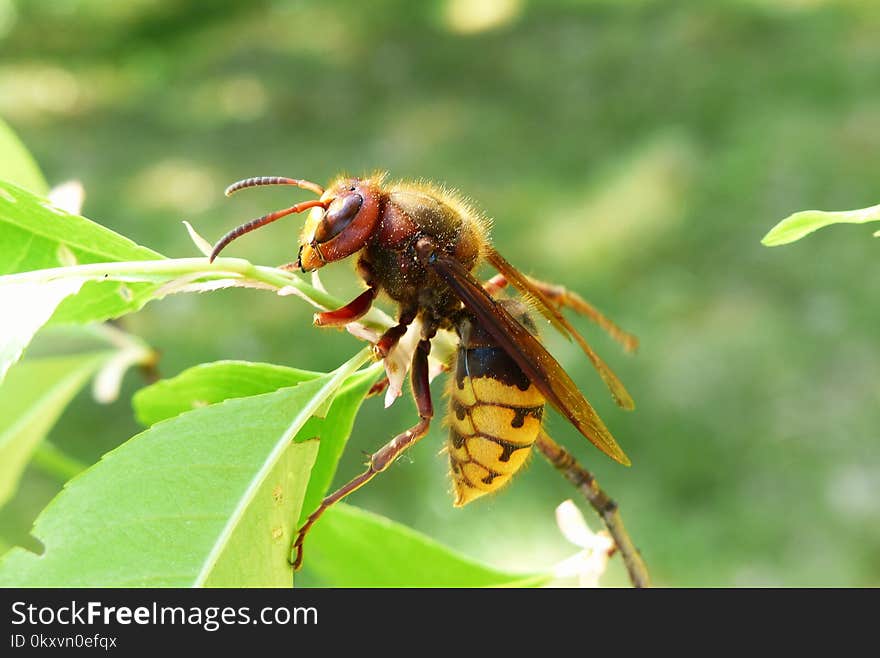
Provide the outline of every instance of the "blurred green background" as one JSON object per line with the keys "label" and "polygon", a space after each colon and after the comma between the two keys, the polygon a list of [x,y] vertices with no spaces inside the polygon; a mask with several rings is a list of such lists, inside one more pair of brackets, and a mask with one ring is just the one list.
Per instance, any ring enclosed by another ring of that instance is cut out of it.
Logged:
{"label": "blurred green background", "polygon": [[[754,0],[712,2],[475,0],[350,2],[107,0],[0,1],[0,111],[30,148],[53,184],[79,178],[88,192],[83,214],[171,257],[196,255],[180,221],[186,218],[211,240],[238,223],[306,196],[272,188],[224,199],[224,185],[250,175],[287,175],[325,182],[336,173],[388,169],[394,177],[428,178],[460,188],[493,218],[496,247],[527,273],[571,286],[641,338],[640,354],[630,357],[584,321],[577,321],[636,397],[636,412],[619,411],[577,347],[551,335],[546,341],[598,409],[635,464],[627,470],[604,458],[555,414],[549,429],[590,467],[621,507],[627,526],[661,585],[880,585],[880,394],[878,246],[867,227],[835,227],[784,249],[764,249],[758,241],[777,220],[801,208],[848,209],[880,203],[880,3]],[[575,492],[539,458],[502,493],[455,511],[441,449],[446,433],[438,421],[429,437],[349,502],[387,515],[494,565],[528,570],[575,553],[557,531],[552,510]],[[244,289],[205,295],[172,297],[126,319],[124,325],[162,351],[162,375],[217,358],[266,361],[329,371],[360,347],[350,335],[311,328],[311,310],[301,302]],[[83,393],[50,436],[87,463],[138,431],[126,399],[101,409]],[[364,405],[338,479],[357,473],[364,455],[413,422],[414,404],[404,398],[387,411],[377,398]],[[61,486],[32,468],[16,498],[0,512],[0,536],[5,544],[25,541],[30,523]],[[292,218],[236,243],[227,253],[273,265],[294,259],[299,222]],[[325,269],[324,283],[341,298],[359,289],[349,265]],[[625,585],[625,572],[616,564],[603,582]],[[128,396],[143,382],[129,374]]]}

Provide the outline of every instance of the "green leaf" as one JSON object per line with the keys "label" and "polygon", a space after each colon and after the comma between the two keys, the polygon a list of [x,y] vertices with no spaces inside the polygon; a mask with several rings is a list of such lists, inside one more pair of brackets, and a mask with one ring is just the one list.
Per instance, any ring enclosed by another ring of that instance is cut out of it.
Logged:
{"label": "green leaf", "polygon": [[[311,468],[318,447],[303,430],[308,419],[370,355],[366,349],[331,374],[271,393],[232,400],[191,411],[153,426],[105,456],[99,463],[71,481],[38,517],[33,534],[46,548],[40,556],[15,547],[0,560],[0,586],[201,586],[206,585],[255,586],[287,583],[290,568],[286,558],[292,526],[299,515],[305,475]],[[287,536],[274,542],[282,516]],[[269,500],[283,509],[266,508]],[[285,474],[294,473],[293,485]]]}
{"label": "green leaf", "polygon": [[[319,377],[318,373],[269,364],[238,361],[222,361],[193,367],[172,378],[158,382],[137,392],[132,400],[137,418],[143,425],[150,425],[188,410],[217,403],[227,399],[257,395]],[[317,506],[331,484],[338,463],[351,432],[356,414],[368,390],[382,369],[381,363],[350,377],[336,395],[323,417],[318,414],[310,418],[303,430],[305,435],[320,437],[320,446],[303,505],[301,521]]]}
{"label": "green leaf", "polygon": [[462,555],[411,529],[369,512],[340,503],[328,510],[310,531],[304,546],[304,568],[327,586],[366,587],[492,587],[541,585],[551,580],[552,574],[513,574],[492,568]]}
{"label": "green leaf", "polygon": [[320,449],[311,473],[311,477],[302,507],[299,525],[303,523],[309,514],[316,509],[326,494],[333,480],[339,462],[352,431],[356,415],[367,393],[383,367],[380,362],[372,367],[353,375],[338,392],[324,418],[312,417],[307,425],[307,431],[320,439]]}
{"label": "green leaf", "polygon": [[[85,218],[71,214],[8,182],[0,181],[0,286],[4,283],[2,275],[28,272],[27,280],[44,280],[82,276],[87,282],[79,294],[63,303],[52,318],[53,323],[80,323],[110,319],[139,309],[155,296],[156,290],[170,281],[183,278],[189,283],[246,278],[248,284],[304,296],[326,309],[341,305],[340,300],[307,284],[296,275],[273,268],[255,266],[241,259],[221,258],[209,265],[207,258],[169,259]],[[361,320],[377,327],[390,327],[390,319],[377,309],[373,309]],[[122,267],[101,268],[103,264],[126,265]],[[215,288],[204,286],[201,291]]]}
{"label": "green leaf", "polygon": [[293,571],[287,560],[293,539],[294,528],[292,522],[301,509],[302,501],[319,445],[315,439],[289,445],[262,484],[236,526],[222,552],[202,583],[206,587],[232,587],[251,586],[288,588],[293,586]]}
{"label": "green leaf", "polygon": [[0,274],[5,274],[89,263],[163,259],[163,256],[83,217],[71,214],[54,206],[46,200],[8,182],[0,181]]}
{"label": "green leaf", "polygon": [[880,221],[880,205],[849,211],[833,211],[829,212],[812,210],[794,213],[777,224],[762,240],[762,244],[772,247],[790,243],[796,241],[813,232],[828,225],[843,223],[861,224],[873,221]]}
{"label": "green leaf", "polygon": [[[0,324],[0,381],[8,367],[17,360],[37,330],[47,322],[51,324],[87,323],[107,320],[141,309],[147,302],[174,292],[211,290],[235,285],[261,288],[306,297],[323,308],[338,307],[339,301],[307,284],[294,275],[274,268],[255,266],[245,260],[222,258],[209,265],[207,258],[168,259],[82,217],[73,215],[10,183],[0,181],[0,302],[9,301],[2,307],[17,310],[26,305],[26,322],[20,321]],[[361,320],[379,327],[390,326],[387,316],[375,309]]]}
{"label": "green leaf", "polygon": [[252,396],[270,392],[321,377],[322,373],[301,370],[271,364],[227,360],[205,364],[201,364],[188,369],[173,378],[165,379],[139,390],[131,399],[137,420],[146,427],[195,408],[211,405],[228,399]]}
{"label": "green leaf", "polygon": [[[160,260],[163,256],[85,218],[71,214],[54,206],[46,200],[8,183],[0,182],[0,275],[93,263]],[[76,296],[60,304],[52,317],[52,322],[56,324],[104,321],[140,309],[163,282],[137,281],[124,281],[116,276],[105,280],[83,280],[84,284]]]}
{"label": "green leaf", "polygon": [[8,124],[0,118],[0,180],[10,181],[23,188],[28,189],[37,194],[45,195],[48,191],[49,187],[43,175],[32,156]]}
{"label": "green leaf", "polygon": [[15,493],[23,470],[40,443],[50,430],[72,398],[77,394],[93,374],[112,356],[113,352],[102,352],[59,357],[48,357],[27,361],[14,370],[0,388],[0,507]]}
{"label": "green leaf", "polygon": [[25,282],[0,285],[0,308],[4,309],[4,319],[0,326],[0,382],[2,382],[8,370],[21,356],[25,348],[39,329],[43,326],[58,306],[65,298],[78,292],[85,281],[80,278],[70,278],[41,283],[33,282]]}
{"label": "green leaf", "polygon": [[[0,182],[0,275],[69,265],[109,261],[156,260],[164,257],[88,220],[55,208],[46,201],[9,183]],[[140,309],[164,282],[122,281],[118,277],[103,279],[101,275],[84,276],[72,271],[69,275],[45,280],[0,276],[0,307],[6,310],[0,329],[0,382],[12,364],[16,362],[36,332],[47,322],[60,323],[101,321]]]}

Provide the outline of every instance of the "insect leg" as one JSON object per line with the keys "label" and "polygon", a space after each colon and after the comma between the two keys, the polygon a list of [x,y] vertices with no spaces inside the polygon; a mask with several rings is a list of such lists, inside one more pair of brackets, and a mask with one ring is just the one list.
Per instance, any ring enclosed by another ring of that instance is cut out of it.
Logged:
{"label": "insect leg", "polygon": [[358,319],[367,313],[378,293],[378,288],[370,287],[349,303],[337,309],[314,314],[314,325],[321,327],[338,327],[343,326]]}
{"label": "insect leg", "polygon": [[363,293],[347,304],[337,309],[314,314],[314,325],[321,327],[341,327],[360,318],[369,311],[379,292],[379,288],[376,284],[372,269],[367,261],[361,257],[356,265],[358,274],[368,287]]}
{"label": "insect leg", "polygon": [[417,308],[403,308],[398,318],[398,324],[385,331],[375,346],[375,350],[378,356],[384,359],[407,331],[409,325],[415,320],[418,310]]}
{"label": "insect leg", "polygon": [[390,381],[386,374],[386,376],[379,380],[374,384],[371,387],[367,392],[366,397],[370,397],[381,394],[387,389],[390,384]]}
{"label": "insect leg", "polygon": [[[569,308],[585,316],[605,331],[628,352],[634,352],[638,346],[638,339],[618,326],[578,294],[560,285],[553,284],[526,276],[529,283],[543,294],[557,309]],[[508,285],[508,281],[504,274],[498,274],[487,281],[483,286],[492,297]]]}
{"label": "insect leg", "polygon": [[601,488],[592,474],[578,463],[572,454],[542,431],[539,435],[535,444],[548,461],[561,472],[564,477],[581,492],[602,519],[622,557],[634,587],[650,587],[650,581],[647,568],[638,550],[633,543],[623,524],[617,504]]}
{"label": "insect leg", "polygon": [[368,482],[379,473],[385,470],[407,449],[427,434],[433,413],[433,405],[429,388],[428,357],[431,347],[429,334],[420,341],[413,357],[411,373],[412,387],[420,418],[417,424],[395,437],[370,457],[367,470],[324,499],[319,506],[307,519],[298,532],[292,548],[291,555],[295,571],[301,567],[303,555],[303,543],[307,533],[322,514],[331,506]]}
{"label": "insect leg", "polygon": [[491,278],[482,285],[489,295],[493,297],[508,285],[508,282],[506,278],[503,274],[497,274]]}

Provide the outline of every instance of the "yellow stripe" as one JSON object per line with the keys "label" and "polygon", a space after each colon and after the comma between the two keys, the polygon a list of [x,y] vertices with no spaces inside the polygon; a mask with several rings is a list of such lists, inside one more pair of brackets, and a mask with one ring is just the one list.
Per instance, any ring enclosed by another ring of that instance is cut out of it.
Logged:
{"label": "yellow stripe", "polygon": [[542,406],[545,402],[545,398],[532,383],[525,392],[515,386],[510,386],[490,377],[484,377],[476,378],[464,377],[460,386],[453,385],[453,397],[463,405],[469,407],[479,403],[524,407]]}
{"label": "yellow stripe", "polygon": [[448,443],[448,450],[452,459],[458,462],[466,462],[470,460],[470,455],[465,445],[463,443],[461,447],[456,448],[450,440]]}
{"label": "yellow stripe", "polygon": [[462,470],[468,481],[467,484],[480,490],[488,492],[497,489],[509,480],[510,475],[501,475],[494,477],[490,483],[483,482],[483,479],[490,475],[490,472],[484,467],[474,462],[469,462],[462,465]]}
{"label": "yellow stripe", "polygon": [[483,405],[482,404],[473,407],[470,411],[471,420],[478,433],[491,436],[522,445],[530,444],[535,441],[541,425],[540,420],[531,416],[525,416],[522,427],[513,427],[513,422],[517,413],[512,409],[506,407]]}
{"label": "yellow stripe", "polygon": [[503,446],[492,440],[482,437],[474,437],[466,440],[467,450],[472,460],[497,473],[507,474],[511,475],[520,469],[529,456],[531,451],[528,447],[518,449],[511,452],[508,461],[500,460],[505,451]]}
{"label": "yellow stripe", "polygon": [[466,407],[470,407],[477,403],[473,388],[469,377],[464,377],[460,386],[455,381],[453,387],[453,397],[461,404]]}
{"label": "yellow stripe", "polygon": [[[546,400],[533,384],[525,392],[515,386],[510,386],[490,377],[471,378],[466,376],[459,387],[453,378],[451,387],[453,403],[466,409],[465,417],[459,420],[453,408],[449,412],[450,429],[465,438],[465,444],[456,449],[451,439],[448,443],[457,508],[504,486],[515,472],[521,469],[531,453],[530,447],[537,438],[541,425],[540,419],[519,413],[514,408],[542,407]],[[504,446],[494,438],[523,448],[507,452]],[[519,416],[523,426],[514,428],[513,423]],[[493,473],[497,474],[487,482],[482,481]],[[508,460],[500,461],[507,454]]]}
{"label": "yellow stripe", "polygon": [[456,430],[461,436],[471,436],[477,433],[476,432],[468,412],[463,419],[459,419],[454,410],[449,413],[451,427]]}
{"label": "yellow stripe", "polygon": [[457,477],[454,482],[456,498],[453,504],[456,507],[461,507],[486,494],[489,493],[469,486],[465,481]]}
{"label": "yellow stripe", "polygon": [[488,404],[499,404],[511,406],[528,407],[544,405],[545,398],[532,383],[525,392],[516,386],[510,386],[490,377],[480,377],[472,380],[475,397],[478,401]]}

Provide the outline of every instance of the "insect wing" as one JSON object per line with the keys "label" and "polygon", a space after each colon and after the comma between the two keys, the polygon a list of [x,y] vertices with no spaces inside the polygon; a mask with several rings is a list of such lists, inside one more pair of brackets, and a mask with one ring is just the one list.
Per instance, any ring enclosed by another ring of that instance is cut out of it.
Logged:
{"label": "insect wing", "polygon": [[562,414],[588,439],[598,448],[614,460],[627,466],[631,463],[595,411],[562,367],[535,337],[501,306],[492,299],[479,283],[457,260],[438,254],[428,262],[427,266],[442,277],[480,324],[511,357],[553,406]]}
{"label": "insect wing", "polygon": [[488,252],[488,260],[514,287],[527,297],[536,301],[539,311],[564,335],[575,339],[595,368],[609,389],[615,402],[621,407],[628,410],[634,409],[635,405],[633,399],[617,376],[598,355],[581,335],[542,292],[531,283],[526,277],[495,250],[490,248]]}

